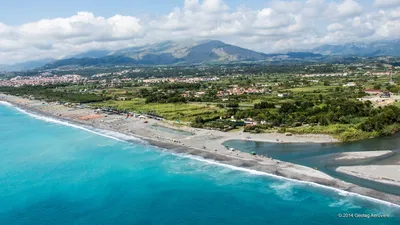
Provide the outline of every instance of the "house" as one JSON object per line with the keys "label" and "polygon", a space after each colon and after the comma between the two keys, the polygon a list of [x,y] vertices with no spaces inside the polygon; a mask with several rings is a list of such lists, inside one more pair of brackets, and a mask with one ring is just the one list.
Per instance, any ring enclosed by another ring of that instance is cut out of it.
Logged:
{"label": "house", "polygon": [[283,97],[287,97],[290,95],[287,93],[280,93],[279,92],[278,97],[285,98]]}
{"label": "house", "polygon": [[358,85],[354,82],[347,82],[349,83],[342,85],[345,87],[354,87]]}
{"label": "house", "polygon": [[119,97],[118,96],[117,101],[126,101],[128,99],[125,97]]}
{"label": "house", "polygon": [[243,122],[247,125],[253,125],[253,121],[243,120]]}
{"label": "house", "polygon": [[196,92],[194,96],[195,97],[199,97],[205,94],[205,92]]}
{"label": "house", "polygon": [[365,89],[364,92],[370,95],[375,95],[382,94],[382,91],[380,90],[369,89]]}
{"label": "house", "polygon": [[391,93],[387,91],[385,91],[385,92],[380,95],[379,94],[380,98],[390,98],[391,97]]}
{"label": "house", "polygon": [[254,125],[254,121],[255,123],[254,119],[250,118],[246,118],[248,119],[242,119],[243,122],[247,125]]}

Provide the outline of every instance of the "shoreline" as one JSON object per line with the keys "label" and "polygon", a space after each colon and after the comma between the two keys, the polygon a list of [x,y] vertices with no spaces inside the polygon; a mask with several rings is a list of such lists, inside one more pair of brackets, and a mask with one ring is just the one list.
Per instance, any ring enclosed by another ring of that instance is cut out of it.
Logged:
{"label": "shoreline", "polygon": [[[71,118],[73,113],[80,113],[85,114],[93,110],[77,109],[71,110],[64,106],[60,106],[60,111],[53,111],[39,108],[38,101],[28,100],[24,100],[24,104],[15,100],[22,99],[14,96],[5,99],[5,95],[0,95],[0,101],[4,101],[9,103],[13,106],[22,109],[28,113],[32,112],[56,120],[69,123],[83,125],[83,129],[91,128],[114,132],[143,140],[154,146],[180,154],[186,154],[190,156],[200,157],[206,161],[213,163],[236,167],[245,170],[257,171],[267,175],[280,178],[323,187],[339,192],[344,191],[348,193],[385,203],[400,207],[400,196],[386,193],[348,183],[311,168],[260,156],[253,156],[248,153],[228,150],[222,143],[229,140],[237,140],[239,136],[243,138],[238,140],[258,141],[254,139],[248,139],[242,136],[235,135],[227,136],[220,136],[218,132],[199,130],[196,135],[180,139],[175,135],[167,135],[161,136],[162,132],[152,130],[148,127],[159,123],[153,121],[150,125],[140,120],[135,120],[125,119],[120,116],[110,116],[86,121],[75,118]],[[66,113],[73,112],[68,116],[55,116],[60,112]],[[298,142],[301,143],[311,143],[309,142]]]}

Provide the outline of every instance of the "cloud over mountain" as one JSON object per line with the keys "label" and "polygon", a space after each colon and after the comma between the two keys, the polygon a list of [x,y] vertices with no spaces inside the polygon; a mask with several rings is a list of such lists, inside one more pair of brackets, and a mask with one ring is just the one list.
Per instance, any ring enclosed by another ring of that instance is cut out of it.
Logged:
{"label": "cloud over mountain", "polygon": [[271,1],[257,8],[249,8],[245,5],[235,8],[230,5],[229,1],[217,0],[184,0],[180,6],[163,15],[148,15],[144,16],[126,15],[115,15],[108,18],[88,12],[80,12],[69,17],[38,20],[17,26],[8,25],[0,22],[0,64],[11,63],[42,58],[59,58],[91,50],[113,50],[169,40],[198,39],[216,39],[255,50],[265,52],[310,48],[325,44],[339,44],[356,41],[372,41],[400,37],[400,2],[396,0],[377,0],[369,5],[360,0],[344,0],[340,1],[314,0]]}

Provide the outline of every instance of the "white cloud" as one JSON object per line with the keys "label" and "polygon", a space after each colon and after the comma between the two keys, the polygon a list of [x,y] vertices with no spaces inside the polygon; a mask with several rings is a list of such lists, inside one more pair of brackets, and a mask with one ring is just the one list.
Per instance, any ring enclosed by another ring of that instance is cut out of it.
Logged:
{"label": "white cloud", "polygon": [[331,32],[339,31],[344,29],[344,26],[342,24],[338,23],[332,23],[334,24],[330,24],[327,28],[328,31]]}
{"label": "white cloud", "polygon": [[[121,15],[117,15],[107,18],[88,12],[80,12],[69,17],[39,20],[17,26],[11,26],[0,22],[0,64],[18,62],[32,59],[53,57],[58,58],[89,50],[100,49],[107,49],[111,50],[168,40],[199,39],[219,39],[226,42],[259,51],[268,52],[297,49],[305,49],[324,44],[336,44],[357,41],[367,41],[400,37],[400,8],[371,8],[366,5],[361,5],[362,1],[346,0],[339,2],[323,0],[309,0],[273,1],[257,9],[250,9],[245,7],[233,8],[228,1],[218,0],[184,0],[182,6],[173,9],[165,15],[140,17]],[[389,1],[376,1],[374,5],[383,4],[389,5]]]}
{"label": "white cloud", "polygon": [[130,38],[135,36],[139,33],[141,29],[140,20],[134,17],[126,16],[116,15],[106,20],[108,24],[112,30],[112,37],[115,38],[119,38],[123,39]]}
{"label": "white cloud", "polygon": [[389,14],[391,18],[395,19],[399,19],[400,17],[400,6],[399,8],[391,10]]}
{"label": "white cloud", "polygon": [[198,0],[185,0],[184,3],[184,8],[189,10],[194,9],[199,5],[199,4]]}
{"label": "white cloud", "polygon": [[304,7],[304,3],[299,1],[284,1],[274,0],[271,4],[271,6],[270,7],[279,12],[292,13],[299,12]]}
{"label": "white cloud", "polygon": [[283,14],[277,12],[273,9],[269,8],[265,8],[258,12],[257,17],[255,21],[253,26],[256,28],[263,28],[268,29],[277,28],[285,26],[292,24],[294,20],[292,16]]}
{"label": "white cloud", "polygon": [[312,17],[316,17],[321,15],[324,10],[325,6],[326,8],[324,0],[307,0],[303,9],[302,10],[302,14],[303,16]]}
{"label": "white cloud", "polygon": [[387,8],[385,7],[390,7],[399,6],[400,4],[400,0],[376,0],[374,4],[376,7]]}
{"label": "white cloud", "polygon": [[103,17],[95,17],[91,12],[79,12],[78,14],[68,18],[61,18],[41,20],[39,21],[25,24],[20,27],[15,28],[16,30],[21,36],[29,38],[45,39],[53,41],[64,40],[79,40],[86,41],[84,40],[99,41],[111,39],[128,38],[133,37],[139,33],[141,28],[140,20],[134,17],[132,17],[117,15],[107,19]]}
{"label": "white cloud", "polygon": [[[10,57],[2,57],[8,53],[1,54],[0,63],[7,63],[14,61],[25,60],[24,55],[26,55],[26,60],[32,55],[36,58],[42,56],[33,52],[39,52],[44,55],[48,55],[56,58],[87,49],[81,48],[89,43],[103,43],[99,47],[107,48],[112,43],[118,40],[132,39],[140,36],[143,28],[138,18],[127,16],[116,15],[110,18],[98,17],[89,12],[80,12],[68,18],[45,19],[34,22],[27,23],[20,26],[11,27],[0,23],[0,51],[9,52]],[[19,54],[23,51],[25,54]],[[125,47],[121,45],[118,47]]]}
{"label": "white cloud", "polygon": [[338,11],[340,16],[346,17],[355,16],[361,14],[363,10],[363,8],[357,1],[353,0],[345,0],[340,4],[338,6]]}
{"label": "white cloud", "polygon": [[221,0],[204,0],[203,4],[201,5],[203,10],[207,12],[217,12],[224,11],[230,8]]}

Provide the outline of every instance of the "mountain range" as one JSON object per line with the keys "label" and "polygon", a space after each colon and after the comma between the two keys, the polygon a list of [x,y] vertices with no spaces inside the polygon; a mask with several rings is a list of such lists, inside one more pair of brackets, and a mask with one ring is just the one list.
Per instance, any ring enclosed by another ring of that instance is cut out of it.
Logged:
{"label": "mountain range", "polygon": [[188,40],[176,42],[169,41],[142,46],[122,49],[116,51],[102,50],[94,50],[85,52],[59,60],[49,59],[30,61],[13,65],[3,66],[0,65],[0,71],[5,70],[26,70],[40,67],[48,69],[69,66],[95,66],[118,65],[163,65],[186,64],[221,63],[244,62],[278,61],[291,60],[303,61],[307,60],[318,61],[323,61],[327,59],[331,56],[356,56],[365,57],[388,56],[400,56],[400,40],[388,41],[380,41],[368,43],[351,43],[340,45],[324,45],[310,50],[306,52],[296,52],[269,54],[258,52],[232,45],[216,40],[208,40],[198,41]]}
{"label": "mountain range", "polygon": [[323,45],[319,47],[312,49],[311,52],[319,54],[327,55],[356,56],[366,57],[389,56],[400,56],[400,40],[394,40],[390,41],[379,41],[368,43],[349,43],[341,45]]}
{"label": "mountain range", "polygon": [[42,67],[47,64],[57,60],[50,58],[43,58],[45,59],[33,60],[24,62],[10,65],[0,65],[0,71],[18,71],[36,69],[34,68]]}
{"label": "mountain range", "polygon": [[93,51],[81,54],[65,59],[56,61],[45,66],[45,68],[56,68],[66,66],[86,66],[109,65],[161,65],[184,64],[220,63],[243,62],[249,61],[254,62],[275,59],[318,58],[322,55],[306,52],[298,52],[282,54],[267,54],[258,52],[232,45],[216,40],[206,40],[204,41],[188,41],[176,42],[168,41],[150,45],[122,49],[114,52],[108,51]]}

